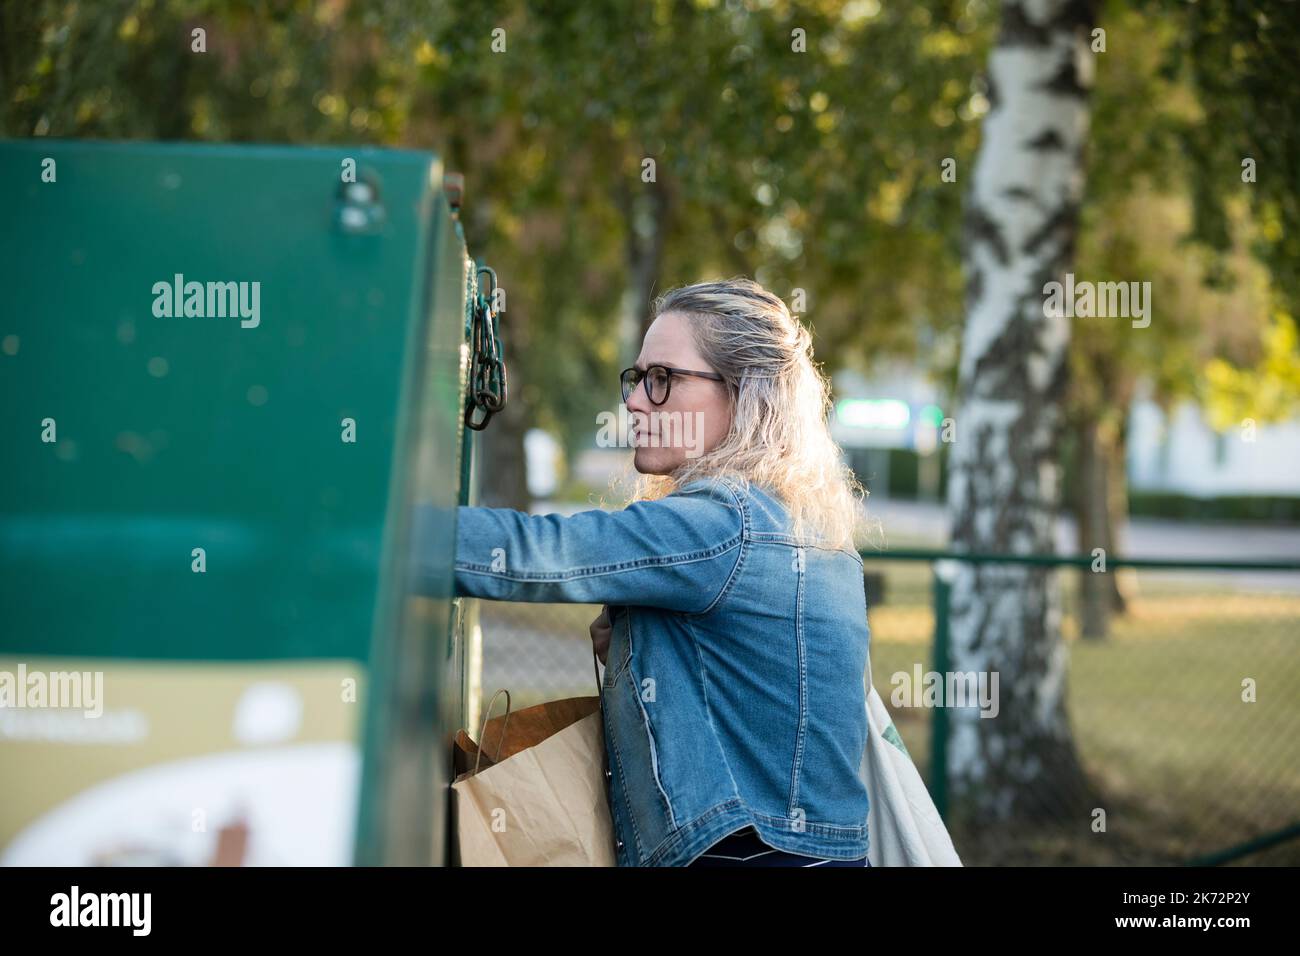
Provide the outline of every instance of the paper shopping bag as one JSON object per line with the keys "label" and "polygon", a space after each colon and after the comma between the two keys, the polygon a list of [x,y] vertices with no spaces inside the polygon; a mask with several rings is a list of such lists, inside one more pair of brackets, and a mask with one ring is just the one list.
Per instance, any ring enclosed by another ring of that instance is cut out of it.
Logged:
{"label": "paper shopping bag", "polygon": [[869,666],[866,674],[868,740],[860,770],[861,778],[867,787],[869,803],[868,823],[869,845],[868,855],[871,866],[963,866],[946,827],[882,700],[872,684]]}
{"label": "paper shopping bag", "polygon": [[456,776],[451,787],[455,829],[453,864],[463,866],[616,866],[613,829],[605,783],[606,758],[599,696],[552,701],[511,713],[508,692],[506,714],[485,722],[477,744],[462,733],[456,736]]}

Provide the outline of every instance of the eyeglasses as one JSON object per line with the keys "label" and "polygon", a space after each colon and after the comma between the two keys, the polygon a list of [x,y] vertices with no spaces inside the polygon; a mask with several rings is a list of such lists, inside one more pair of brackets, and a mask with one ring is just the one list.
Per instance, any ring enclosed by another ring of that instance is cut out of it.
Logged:
{"label": "eyeglasses", "polygon": [[623,370],[620,377],[623,399],[625,403],[635,388],[644,380],[647,394],[651,402],[656,405],[661,405],[666,402],[669,395],[673,375],[689,375],[719,381],[725,381],[724,377],[715,373],[690,370],[660,365],[650,365],[644,371],[634,367]]}

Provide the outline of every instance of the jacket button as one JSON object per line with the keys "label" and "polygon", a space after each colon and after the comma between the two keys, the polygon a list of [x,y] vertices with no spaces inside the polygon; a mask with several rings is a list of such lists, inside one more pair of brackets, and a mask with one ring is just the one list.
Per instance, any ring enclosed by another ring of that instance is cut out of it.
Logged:
{"label": "jacket button", "polygon": [[624,842],[621,839],[616,842],[617,849],[621,850],[624,846]]}
{"label": "jacket button", "polygon": [[604,774],[607,780],[612,778],[612,770],[606,769]]}

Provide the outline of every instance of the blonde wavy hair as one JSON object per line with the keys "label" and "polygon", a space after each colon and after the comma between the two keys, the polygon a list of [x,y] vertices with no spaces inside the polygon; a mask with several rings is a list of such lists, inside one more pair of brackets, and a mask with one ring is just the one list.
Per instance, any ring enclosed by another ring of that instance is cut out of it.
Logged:
{"label": "blonde wavy hair", "polygon": [[709,367],[725,378],[730,398],[731,427],[724,439],[708,453],[689,458],[670,475],[642,475],[635,481],[627,502],[660,499],[698,478],[727,476],[763,487],[782,501],[791,519],[791,534],[802,543],[856,548],[866,494],[830,433],[831,383],[813,360],[811,334],[791,313],[783,300],[748,278],[736,277],[681,286],[657,297],[653,304],[654,318],[670,311],[685,316],[696,344]]}

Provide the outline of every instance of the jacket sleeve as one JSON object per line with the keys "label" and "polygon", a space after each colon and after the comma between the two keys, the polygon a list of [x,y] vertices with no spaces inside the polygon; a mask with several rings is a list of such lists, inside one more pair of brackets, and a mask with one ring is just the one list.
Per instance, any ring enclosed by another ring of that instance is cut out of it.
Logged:
{"label": "jacket sleeve", "polygon": [[580,603],[651,606],[696,614],[710,608],[722,593],[740,558],[744,515],[732,492],[722,484],[711,487],[699,480],[660,500],[636,502],[619,511],[589,510],[570,515],[530,515],[514,509],[458,506],[454,577],[456,594],[496,600],[544,603]]}

